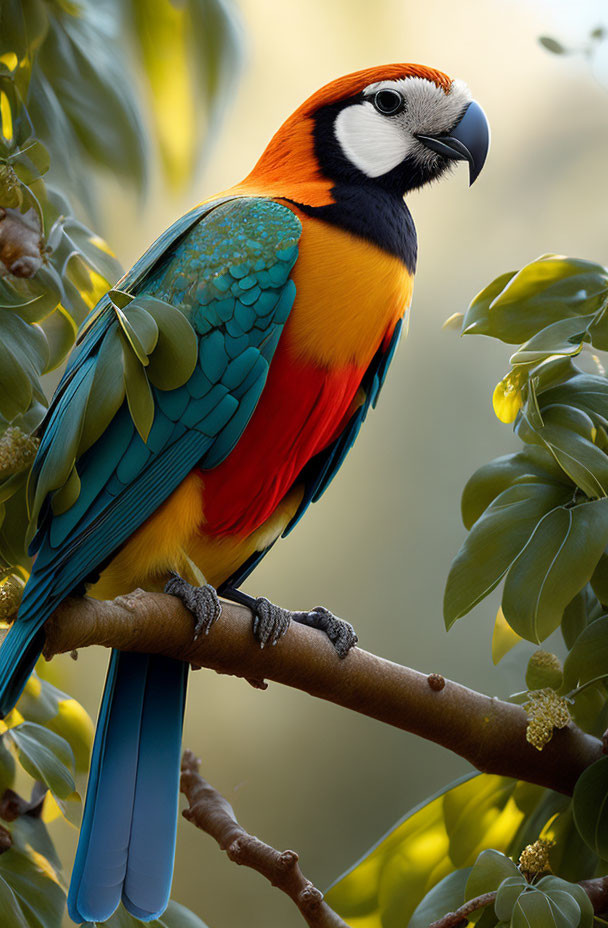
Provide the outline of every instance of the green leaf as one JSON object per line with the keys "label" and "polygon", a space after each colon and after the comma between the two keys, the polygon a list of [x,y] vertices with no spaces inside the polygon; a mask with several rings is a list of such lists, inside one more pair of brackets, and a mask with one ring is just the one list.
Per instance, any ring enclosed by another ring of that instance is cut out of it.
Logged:
{"label": "green leaf", "polygon": [[549,821],[541,836],[552,842],[549,848],[549,860],[553,873],[559,873],[562,879],[567,880],[574,884],[596,872],[599,862],[597,855],[588,847],[579,834],[575,826],[571,800],[565,809]]}
{"label": "green leaf", "polygon": [[591,417],[581,410],[570,406],[554,404],[548,407],[542,407],[543,426],[530,428],[528,422],[520,421],[517,430],[519,436],[526,442],[542,443],[551,453],[565,474],[589,497],[606,496],[608,492],[608,455],[595,444],[596,428]]}
{"label": "green leaf", "polygon": [[64,512],[74,504],[80,495],[81,483],[76,467],[74,466],[67,480],[60,489],[54,492],[52,498],[51,502],[53,514],[58,515]]}
{"label": "green leaf", "polygon": [[33,392],[31,381],[17,358],[1,340],[0,343],[0,413],[6,420],[11,421],[19,414],[25,412],[31,403]]}
{"label": "green leaf", "polygon": [[10,751],[6,748],[3,737],[0,737],[0,795],[2,795],[7,788],[12,788],[14,783],[16,766],[14,757]]}
{"label": "green leaf", "polygon": [[75,342],[77,327],[65,310],[61,308],[54,312],[41,322],[41,327],[44,332],[49,350],[49,358],[44,372],[47,373],[54,370],[64,361]]}
{"label": "green leaf", "polygon": [[503,274],[497,278],[477,295],[473,300],[465,314],[462,325],[462,334],[481,334],[488,335],[492,334],[489,316],[491,304],[500,294],[515,275],[516,271]]}
{"label": "green leaf", "polygon": [[[99,166],[139,183],[143,182],[146,164],[144,131],[131,80],[116,82],[116,74],[123,74],[128,64],[126,56],[119,54],[118,46],[108,31],[108,21],[101,17],[92,17],[85,8],[80,16],[63,15],[51,18],[49,31],[38,58],[38,64],[83,151]],[[36,121],[39,111],[35,107],[32,118]],[[49,148],[57,150],[50,136]]]}
{"label": "green leaf", "polygon": [[543,891],[551,901],[555,905],[566,911],[570,911],[571,917],[576,918],[577,914],[569,899],[574,899],[578,907],[578,921],[574,924],[579,924],[581,928],[591,928],[594,920],[594,913],[593,906],[587,893],[577,882],[570,882],[553,875],[546,875],[537,884],[538,889]]}
{"label": "green leaf", "polygon": [[449,912],[454,911],[462,905],[465,900],[464,890],[471,868],[465,868],[450,873],[434,886],[418,905],[411,916],[407,928],[428,928],[429,925]]}
{"label": "green leaf", "polygon": [[573,797],[573,812],[575,823],[579,833],[585,842],[599,857],[604,859],[608,858],[608,756],[604,756],[587,768],[579,778],[575,786]]}
{"label": "green leaf", "polygon": [[511,356],[510,361],[511,365],[536,364],[552,355],[573,356],[580,353],[584,342],[589,340],[588,329],[595,318],[594,314],[562,319],[547,326],[527,341]]}
{"label": "green leaf", "polygon": [[466,885],[464,900],[469,900],[497,889],[500,884],[508,877],[521,877],[517,867],[511,859],[498,851],[492,849],[488,849],[481,852],[472,869]]}
{"label": "green leaf", "polygon": [[45,147],[39,140],[32,138],[28,143],[16,152],[9,160],[19,178],[24,184],[29,185],[35,180],[43,175],[49,170],[50,164],[50,158],[49,153]]}
{"label": "green leaf", "polygon": [[195,368],[198,357],[198,342],[196,334],[190,323],[180,310],[165,302],[152,297],[138,297],[138,305],[145,309],[155,321],[159,331],[157,344],[152,353],[147,371],[149,381],[160,390],[171,390],[180,387],[189,379]]}
{"label": "green leaf", "polygon": [[586,626],[593,601],[599,606],[597,600],[589,586],[585,586],[573,599],[565,609],[561,625],[561,631],[566,647],[570,649],[573,645],[577,637]]}
{"label": "green leaf", "polygon": [[503,880],[498,889],[494,906],[496,914],[499,920],[508,922],[511,918],[515,906],[521,895],[526,889],[527,883],[523,876],[519,874],[520,875],[507,877]]}
{"label": "green leaf", "polygon": [[61,487],[68,480],[76,459],[80,446],[88,400],[94,379],[95,369],[90,367],[83,376],[78,389],[74,391],[71,401],[70,417],[64,416],[52,443],[50,444],[37,478],[34,500],[32,508],[32,518],[35,519],[48,493]]}
{"label": "green leaf", "polygon": [[[151,928],[207,928],[200,918],[183,906],[171,900],[164,914],[158,919],[153,920],[147,923]],[[107,928],[141,928],[141,921],[132,916],[120,905],[117,911],[106,921],[93,923],[97,926],[107,926]]]}
{"label": "green leaf", "polygon": [[155,404],[145,368],[141,364],[138,358],[133,352],[129,343],[123,337],[123,357],[124,385],[130,414],[138,432],[143,441],[146,442],[153,423],[155,411]]}
{"label": "green leaf", "polygon": [[[178,6],[163,0],[132,0],[131,9],[134,21],[134,36],[140,50],[144,73],[153,99],[153,117],[163,165],[167,176],[174,186],[180,185],[190,176],[208,142],[220,111],[228,100],[242,58],[240,34],[234,6],[218,0],[191,0]],[[164,54],[157,54],[161,46]]]}
{"label": "green leaf", "polygon": [[122,315],[127,325],[126,330],[121,319],[121,324],[130,343],[142,364],[147,365],[149,356],[156,346],[158,339],[158,327],[153,317],[139,303],[136,298],[129,304],[128,309]]}
{"label": "green leaf", "polygon": [[541,36],[538,40],[540,45],[553,54],[560,55],[564,55],[568,53],[568,50],[560,42],[553,38],[548,36]]}
{"label": "green leaf", "polygon": [[573,644],[564,664],[564,676],[566,685],[569,689],[604,675],[608,678],[608,616],[603,616],[584,628]]}
{"label": "green leaf", "polygon": [[14,893],[7,882],[0,876],[0,922],[8,928],[30,928],[24,914]]}
{"label": "green leaf", "polygon": [[[34,856],[29,849],[18,850],[14,847],[0,857],[0,884],[10,887],[19,910],[25,919],[24,924],[29,928],[59,928],[65,907],[65,893],[54,869],[50,862],[40,853]],[[4,928],[21,927],[21,922],[4,920],[0,902],[0,922]],[[10,830],[15,841],[15,822]]]}
{"label": "green leaf", "polygon": [[60,690],[34,672],[30,676],[23,692],[17,704],[17,709],[26,720],[45,726],[67,741],[74,755],[77,773],[88,770],[90,753],[93,740],[94,729],[92,721],[84,709],[76,700]]}
{"label": "green leaf", "polygon": [[554,891],[551,896],[534,887],[530,886],[525,893],[520,894],[514,905],[511,920],[511,928],[577,928],[581,914],[578,904],[572,895],[567,893]]}
{"label": "green leaf", "polygon": [[[507,820],[509,819],[508,809],[515,807],[514,796],[517,782],[508,778],[485,778],[481,780],[470,780],[459,792],[449,791],[444,798],[444,816],[449,839],[449,855],[455,866],[464,866],[474,862],[477,858],[479,851],[487,846],[489,834],[492,834],[493,822],[504,813]],[[493,834],[493,843],[497,849],[504,849],[498,842]]]}
{"label": "green leaf", "polygon": [[608,541],[608,498],[568,508],[563,506],[554,509],[541,519],[528,543],[511,566],[506,577],[502,602],[505,617],[517,634],[538,644],[559,626],[566,606],[589,580]]}
{"label": "green leaf", "polygon": [[509,343],[519,344],[527,341],[544,328],[562,319],[594,313],[601,308],[608,295],[608,271],[602,266],[586,261],[550,255],[532,262],[516,273],[491,303],[488,313],[489,331],[484,332]]}
{"label": "green leaf", "polygon": [[600,558],[590,582],[593,592],[599,601],[605,605],[608,605],[608,555],[604,552]]}
{"label": "green leaf", "polygon": [[30,722],[24,722],[8,731],[5,737],[10,737],[16,747],[19,761],[29,775],[47,785],[55,795],[61,799],[68,799],[75,791],[75,784],[71,771],[74,766],[74,758],[71,748],[65,739],[44,727]]}
{"label": "green leaf", "polygon": [[[564,487],[534,483],[522,483],[508,488],[498,495],[474,525],[452,564],[446,586],[444,601],[444,618],[448,628],[459,618],[463,616],[495,588],[527,543],[543,517],[566,500],[571,495]],[[505,617],[511,623],[505,610]],[[608,517],[606,531],[608,537]]]}
{"label": "green leaf", "polygon": [[115,324],[106,332],[98,353],[93,380],[87,403],[82,432],[78,444],[78,455],[85,453],[104,432],[118,411],[125,397],[125,383],[121,371],[123,364],[123,345],[118,328]]}
{"label": "green leaf", "polygon": [[462,501],[462,519],[466,528],[470,529],[495,498],[506,489],[516,483],[529,483],[536,482],[546,484],[560,482],[567,486],[568,480],[548,450],[540,447],[530,446],[519,452],[499,457],[479,468],[468,481],[463,492]]}

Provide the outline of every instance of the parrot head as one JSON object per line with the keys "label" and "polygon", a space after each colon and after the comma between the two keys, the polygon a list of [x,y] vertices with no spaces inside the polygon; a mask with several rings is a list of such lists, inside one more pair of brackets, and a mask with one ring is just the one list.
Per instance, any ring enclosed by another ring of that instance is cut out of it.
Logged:
{"label": "parrot head", "polygon": [[302,184],[312,185],[308,201],[326,199],[319,189],[328,191],[337,186],[356,184],[376,185],[400,196],[438,178],[458,161],[468,162],[470,183],[474,182],[483,167],[489,146],[489,126],[483,110],[472,98],[466,84],[431,68],[410,64],[397,64],[363,70],[338,79],[323,87],[301,105],[274,136],[253,172],[258,177],[288,175]]}

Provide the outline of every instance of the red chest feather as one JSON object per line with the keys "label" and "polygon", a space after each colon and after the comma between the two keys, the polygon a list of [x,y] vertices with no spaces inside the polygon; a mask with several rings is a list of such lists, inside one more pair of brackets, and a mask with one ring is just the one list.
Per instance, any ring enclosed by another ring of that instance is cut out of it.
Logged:
{"label": "red chest feather", "polygon": [[364,370],[354,365],[333,371],[302,362],[295,362],[284,345],[280,344],[272,363],[265,389],[253,416],[235,448],[224,462],[212,470],[202,472],[203,492],[204,532],[213,536],[248,535],[270,517],[307,462],[333,440],[343,427],[350,413]]}

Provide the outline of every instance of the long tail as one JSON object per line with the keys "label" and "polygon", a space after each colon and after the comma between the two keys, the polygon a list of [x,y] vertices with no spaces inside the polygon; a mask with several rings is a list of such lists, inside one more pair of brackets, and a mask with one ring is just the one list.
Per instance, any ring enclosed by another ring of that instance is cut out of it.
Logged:
{"label": "long tail", "polygon": [[158,918],[168,903],[172,879],[177,821],[181,738],[188,669],[184,662],[160,656],[112,651],[97,727],[82,825],[68,897],[68,912],[75,922],[96,922],[108,919],[121,900],[131,914],[144,921]]}

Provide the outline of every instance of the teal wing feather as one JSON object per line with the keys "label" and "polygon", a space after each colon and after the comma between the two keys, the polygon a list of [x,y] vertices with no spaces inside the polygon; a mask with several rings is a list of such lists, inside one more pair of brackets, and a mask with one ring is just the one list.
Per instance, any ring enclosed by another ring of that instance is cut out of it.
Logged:
{"label": "teal wing feather", "polygon": [[[36,540],[39,551],[20,611],[21,620],[40,615],[40,604],[45,601],[45,614],[112,554],[184,479],[194,466],[214,467],[230,453],[243,431],[261,395],[272,357],[295,297],[295,286],[289,275],[297,258],[300,221],[288,207],[263,198],[239,198],[220,203],[188,223],[162,247],[154,246],[155,255],[140,262],[122,284],[132,295],[159,298],[182,310],[198,335],[198,361],[188,381],[178,389],[162,390],[153,386],[154,420],[146,442],[141,437],[124,402],[99,440],[76,461],[80,486],[76,500],[63,512],[52,515],[47,500],[46,517]],[[39,473],[59,441],[63,418],[71,416],[94,376],[101,346],[110,329],[118,325],[112,307],[101,306],[94,314],[70,364],[47,419],[35,471]]]}

